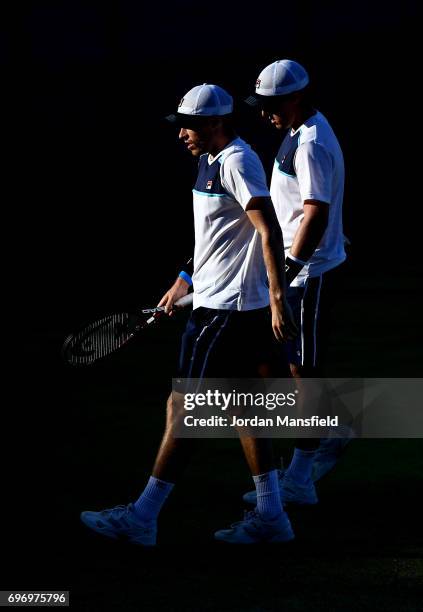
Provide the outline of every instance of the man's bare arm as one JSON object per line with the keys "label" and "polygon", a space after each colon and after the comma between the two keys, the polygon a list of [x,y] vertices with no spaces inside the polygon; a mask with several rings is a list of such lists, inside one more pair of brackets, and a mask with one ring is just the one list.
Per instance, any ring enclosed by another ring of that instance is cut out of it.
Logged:
{"label": "man's bare arm", "polygon": [[158,306],[164,306],[166,314],[171,314],[172,312],[173,306],[176,301],[187,294],[190,286],[188,282],[180,277],[178,277],[170,289],[166,292],[157,305]]}
{"label": "man's bare arm", "polygon": [[171,288],[166,292],[159,302],[157,306],[164,306],[166,314],[172,314],[173,304],[180,298],[187,294],[192,283],[192,279],[191,278],[193,270],[193,258],[191,257],[185,264],[182,271],[179,274]]}
{"label": "man's bare arm", "polygon": [[290,284],[313,254],[320,242],[328,225],[329,207],[328,203],[310,199],[304,201],[304,217],[295,235],[289,254],[286,259],[286,273],[287,283]]}
{"label": "man's bare arm", "polygon": [[329,209],[330,204],[316,200],[304,200],[304,217],[295,235],[293,243],[290,250],[291,254],[300,259],[306,262],[311,257],[319,244],[328,225]]}
{"label": "man's bare arm", "polygon": [[297,332],[290,308],[286,300],[285,290],[286,286],[284,266],[284,250],[282,233],[270,198],[256,197],[251,199],[246,208],[248,217],[260,235],[261,239],[264,259],[268,274],[270,303],[272,314],[272,325],[275,337],[280,341],[293,338]]}

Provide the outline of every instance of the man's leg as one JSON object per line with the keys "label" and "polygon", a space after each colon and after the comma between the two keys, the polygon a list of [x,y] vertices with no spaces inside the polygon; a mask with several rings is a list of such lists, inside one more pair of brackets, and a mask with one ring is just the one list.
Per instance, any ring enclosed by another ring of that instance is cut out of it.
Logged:
{"label": "man's leg", "polygon": [[179,425],[178,419],[183,417],[183,395],[174,393],[169,396],[167,404],[167,417],[165,430],[152,473],[142,493],[135,503],[98,512],[86,511],[81,514],[81,520],[94,531],[115,539],[123,537],[133,543],[145,546],[154,546],[156,542],[157,526],[157,519],[161,509],[174,486],[175,482],[183,471],[194,449],[194,440],[176,438],[175,433]]}
{"label": "man's leg", "polygon": [[258,514],[265,519],[273,519],[282,513],[283,510],[280,498],[278,478],[278,473],[274,466],[272,441],[268,439],[243,436],[240,439],[246,460],[250,469],[256,489],[257,497],[257,502],[256,506]]}
{"label": "man's leg", "polygon": [[[245,515],[244,520],[234,524],[230,529],[221,530],[215,533],[215,539],[231,543],[254,543],[258,542],[277,543],[287,542],[294,539],[294,534],[288,517],[282,506],[279,489],[278,472],[274,467],[273,448],[272,440],[243,435],[240,429],[240,440],[255,486],[255,509]],[[240,325],[235,337],[243,340],[238,355],[241,376],[253,378],[271,376],[271,366],[274,342],[270,324],[269,314],[267,310],[260,312],[240,313],[236,316]],[[286,363],[285,376],[288,372],[288,368]]]}
{"label": "man's leg", "polygon": [[[292,376],[297,379],[322,377],[320,368],[327,344],[327,339],[334,296],[337,288],[337,279],[332,279],[332,273],[328,273],[308,280],[305,287],[290,287],[288,291],[288,300],[292,309],[299,332],[298,336],[294,341],[287,343],[287,352]],[[306,504],[317,504],[317,495],[312,481],[316,470],[316,455],[319,455],[319,438],[298,438],[295,443],[293,458],[285,473],[279,472],[279,485],[283,502]],[[244,494],[244,499],[247,503],[254,504],[256,499],[255,491]]]}
{"label": "man's leg", "polygon": [[141,520],[147,522],[157,520],[160,511],[172,489],[187,465],[194,451],[196,441],[192,439],[175,437],[179,426],[179,420],[184,417],[183,395],[174,391],[167,400],[166,427],[155,461],[152,473],[145,488],[140,496],[134,504],[134,510],[137,517]]}
{"label": "man's leg", "polygon": [[272,447],[271,440],[248,437],[241,437],[241,442],[247,462],[251,470],[256,489],[256,508],[245,515],[243,520],[233,524],[229,529],[225,529],[215,532],[215,538],[220,541],[235,544],[270,543],[279,543],[288,542],[294,539],[294,534],[288,517],[282,506],[279,489],[278,475],[277,470],[273,468]]}
{"label": "man's leg", "polygon": [[[176,435],[185,414],[184,405],[184,394],[182,390],[172,392],[167,401],[166,426],[156,458],[151,476],[146,487],[134,505],[135,512],[142,521],[156,521],[159,513],[171,490],[185,468],[190,459],[195,448],[195,439],[181,438]],[[200,378],[207,372],[207,361],[219,335],[226,324],[229,315],[207,309],[201,308],[192,313],[182,338],[179,366],[179,376],[183,385],[185,379]]]}
{"label": "man's leg", "polygon": [[[157,521],[158,514],[172,489],[176,480],[182,472],[194,449],[194,440],[176,438],[175,433],[178,427],[178,419],[183,416],[183,393],[172,393],[168,400],[167,407],[166,427],[156,459],[152,474],[143,492],[135,503],[98,512],[86,511],[81,513],[81,520],[89,527],[95,531],[112,538],[124,537],[133,543],[151,547],[156,544]],[[207,335],[203,333],[208,327],[202,312],[192,314],[188,322],[182,341],[179,371],[180,378],[188,378],[196,373],[191,373],[198,360],[203,358],[204,348],[199,340],[207,339]]]}
{"label": "man's leg", "polygon": [[169,397],[167,401],[166,422],[166,426],[158,452],[155,461],[152,473],[154,477],[167,481],[176,482],[189,462],[196,445],[196,439],[174,437],[179,425],[179,419],[184,417],[183,394],[174,391]]}
{"label": "man's leg", "polygon": [[[318,378],[320,374],[320,356],[328,339],[321,333],[323,321],[326,331],[329,312],[327,280],[323,274],[316,277],[308,278],[304,287],[297,292],[296,301],[300,298],[299,311],[296,303],[298,322],[300,333],[296,346],[295,357],[290,364],[291,374],[295,379],[308,378]],[[298,438],[295,443],[294,453],[290,464],[285,473],[285,486],[288,484],[293,492],[296,487],[309,491],[309,496],[305,495],[306,500],[308,496],[311,501],[305,503],[316,503],[317,498],[312,481],[312,474],[316,451],[319,446],[319,438]],[[302,395],[303,401],[307,406],[307,395],[308,387],[306,386]]]}
{"label": "man's leg", "polygon": [[[313,465],[315,456],[315,452],[319,445],[319,438],[306,438],[298,438],[295,443],[294,452],[290,464],[285,473],[285,487],[288,480],[291,481],[291,489],[293,484],[305,487],[310,490],[309,501],[304,503],[314,503],[317,499],[314,488],[311,484]],[[306,372],[304,368],[296,364],[290,364],[291,373],[294,378],[299,379],[303,377],[303,371],[306,377],[313,377],[312,369]],[[307,405],[307,388],[305,388],[301,394],[302,401]]]}
{"label": "man's leg", "polygon": [[240,439],[244,454],[252,475],[256,475],[270,471],[274,468],[273,448],[272,441],[266,438],[258,438],[247,436],[241,436]]}
{"label": "man's leg", "polygon": [[[301,298],[301,304],[299,324],[301,332],[300,338],[301,344],[299,351],[301,355],[301,360],[290,364],[292,375],[297,378],[323,378],[323,366],[327,350],[332,321],[333,308],[342,283],[344,274],[343,265],[319,276],[308,279]],[[310,438],[296,439],[293,458],[289,467],[286,472],[295,483],[304,484],[306,479],[311,477],[313,481],[317,481],[331,469],[333,468],[348,440],[330,438],[321,440]]]}

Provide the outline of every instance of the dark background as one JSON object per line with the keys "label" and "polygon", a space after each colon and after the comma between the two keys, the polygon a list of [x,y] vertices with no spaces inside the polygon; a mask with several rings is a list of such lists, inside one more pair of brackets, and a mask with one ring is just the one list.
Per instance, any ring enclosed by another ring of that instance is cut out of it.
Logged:
{"label": "dark background", "polygon": [[[10,21],[3,19],[2,62],[24,89],[17,120],[19,202],[15,210],[17,231],[9,267],[15,263],[13,292],[21,306],[25,348],[20,355],[17,381],[6,414],[17,418],[13,429],[3,428],[3,443],[11,442],[4,461],[6,481],[11,483],[2,508],[2,588],[71,588],[77,609],[238,610],[257,612],[282,609],[420,610],[422,541],[417,496],[421,492],[422,450],[420,441],[357,441],[335,475],[318,489],[322,502],[317,514],[292,516],[300,543],[292,558],[269,552],[269,566],[258,572],[255,554],[222,553],[210,542],[210,533],[240,517],[240,495],[251,486],[237,446],[223,441],[218,453],[207,444],[162,516],[164,549],[153,557],[117,549],[91,539],[79,524],[78,512],[131,501],[139,494],[150,468],[163,424],[164,405],[184,317],[149,332],[144,341],[86,372],[68,370],[59,360],[64,335],[103,313],[157,303],[192,248],[191,190],[196,163],[177,141],[177,133],[161,119],[175,109],[182,94],[201,82],[219,83],[235,96],[239,134],[254,146],[269,171],[281,137],[242,105],[261,69],[275,59],[290,58],[305,64],[312,80],[317,108],[328,117],[341,143],[346,162],[345,232],[352,242],[348,282],[339,305],[329,363],[333,376],[421,376],[420,281],[419,168],[413,166],[420,128],[417,3],[407,0],[391,4],[377,1],[223,3],[173,2],[32,2],[21,7],[19,38],[6,31]],[[183,549],[190,560],[180,564]]]}
{"label": "dark background", "polygon": [[243,108],[242,99],[253,91],[255,79],[263,66],[285,56],[302,62],[309,71],[315,91],[316,106],[329,118],[341,142],[346,161],[345,230],[352,241],[356,260],[367,261],[367,272],[372,274],[397,272],[398,252],[413,264],[417,253],[415,213],[416,188],[412,149],[417,136],[413,109],[417,109],[417,3],[407,0],[391,4],[384,2],[263,2],[255,5],[229,1],[223,6],[194,2],[136,2],[96,3],[75,1],[33,2],[24,15],[24,43],[22,53],[29,125],[23,149],[25,164],[21,179],[26,192],[22,241],[27,255],[25,290],[49,304],[48,322],[72,327],[76,313],[86,316],[109,306],[155,301],[172,280],[186,254],[191,254],[191,188],[196,165],[177,141],[177,132],[162,121],[163,116],[174,111],[181,96],[196,83],[215,82],[230,90],[237,102],[239,133],[255,147],[269,170],[281,136],[260,125],[253,111]]}

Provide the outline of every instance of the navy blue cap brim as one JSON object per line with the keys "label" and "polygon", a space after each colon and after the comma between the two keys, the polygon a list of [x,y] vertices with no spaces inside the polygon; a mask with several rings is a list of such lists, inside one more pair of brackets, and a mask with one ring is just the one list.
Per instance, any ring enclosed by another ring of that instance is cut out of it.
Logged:
{"label": "navy blue cap brim", "polygon": [[264,109],[269,108],[273,108],[278,105],[279,102],[284,100],[289,94],[285,94],[266,96],[258,94],[254,94],[256,95],[251,95],[243,101],[247,104],[252,107]]}
{"label": "navy blue cap brim", "polygon": [[175,113],[165,117],[165,121],[166,120],[176,126],[183,128],[197,127],[203,125],[211,117],[203,115],[191,115],[179,113]]}

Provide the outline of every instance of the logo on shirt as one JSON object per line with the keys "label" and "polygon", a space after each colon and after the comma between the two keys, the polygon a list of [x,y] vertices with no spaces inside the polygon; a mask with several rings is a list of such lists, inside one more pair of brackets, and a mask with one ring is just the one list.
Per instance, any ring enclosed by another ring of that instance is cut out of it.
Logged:
{"label": "logo on shirt", "polygon": [[261,83],[261,79],[257,79],[256,82],[255,87],[256,85],[256,89],[260,88]]}
{"label": "logo on shirt", "polygon": [[210,180],[207,182],[206,189],[210,190],[212,188],[213,182],[214,181]]}

